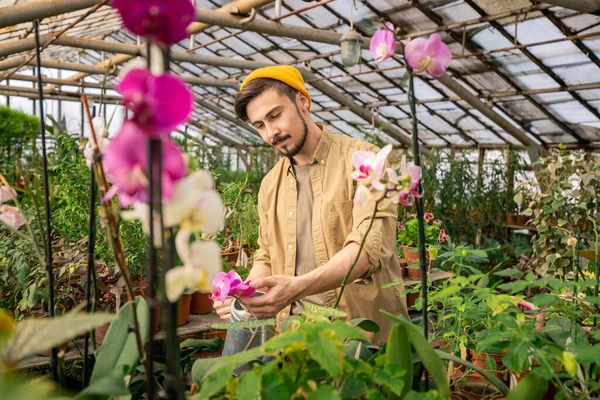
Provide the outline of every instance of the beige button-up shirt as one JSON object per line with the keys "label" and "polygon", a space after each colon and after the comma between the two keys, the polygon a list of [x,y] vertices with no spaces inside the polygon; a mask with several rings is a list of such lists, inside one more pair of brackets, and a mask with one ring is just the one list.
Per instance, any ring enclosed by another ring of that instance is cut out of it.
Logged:
{"label": "beige button-up shirt", "polygon": [[[356,185],[351,176],[353,170],[352,155],[357,150],[378,151],[377,147],[361,140],[338,134],[332,134],[325,126],[321,126],[323,133],[309,168],[314,201],[312,224],[312,236],[317,267],[324,265],[334,255],[351,242],[360,243],[368,227],[375,203],[360,207],[353,203]],[[349,318],[368,318],[376,321],[382,330],[370,338],[376,343],[382,343],[386,339],[392,324],[379,310],[384,310],[393,314],[408,316],[402,284],[382,290],[382,285],[395,281],[402,282],[396,249],[397,207],[392,205],[378,213],[365,242],[364,249],[368,256],[370,267],[368,274],[360,280],[347,284],[340,303],[340,309],[346,312]],[[258,207],[260,222],[258,243],[259,247],[255,254],[254,263],[270,267],[273,275],[295,276],[297,225],[296,221],[297,199],[296,179],[290,159],[284,156],[273,168],[262,181],[258,197]],[[334,306],[339,289],[323,293],[325,306]],[[278,319],[289,316],[290,306],[278,313]]]}

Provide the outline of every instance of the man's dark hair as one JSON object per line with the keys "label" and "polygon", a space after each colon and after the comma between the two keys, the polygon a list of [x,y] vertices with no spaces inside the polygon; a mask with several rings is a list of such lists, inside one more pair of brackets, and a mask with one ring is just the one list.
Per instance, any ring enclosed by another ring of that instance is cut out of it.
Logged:
{"label": "man's dark hair", "polygon": [[281,96],[286,96],[295,104],[296,95],[298,91],[285,83],[278,80],[267,78],[260,78],[252,81],[245,86],[238,94],[234,106],[237,117],[248,122],[248,118],[246,110],[248,104],[256,97],[265,91],[271,89],[275,89]]}

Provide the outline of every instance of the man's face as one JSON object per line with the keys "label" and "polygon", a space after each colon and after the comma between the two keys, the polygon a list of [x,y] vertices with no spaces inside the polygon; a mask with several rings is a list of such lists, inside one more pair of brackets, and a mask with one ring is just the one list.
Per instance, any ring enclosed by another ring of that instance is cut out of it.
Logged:
{"label": "man's face", "polygon": [[269,89],[256,97],[248,103],[246,110],[250,123],[255,127],[264,141],[278,149],[286,157],[293,157],[301,151],[305,143],[308,132],[308,126],[296,102],[292,102],[287,96],[281,95],[274,89]]}

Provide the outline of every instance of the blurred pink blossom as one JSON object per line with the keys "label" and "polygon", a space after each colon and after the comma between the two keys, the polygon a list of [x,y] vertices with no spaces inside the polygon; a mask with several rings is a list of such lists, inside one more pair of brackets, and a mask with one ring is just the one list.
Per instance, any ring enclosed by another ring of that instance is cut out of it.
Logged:
{"label": "blurred pink blossom", "polygon": [[134,112],[133,120],[146,134],[155,137],[167,135],[179,125],[188,121],[193,108],[194,98],[188,87],[175,75],[168,73],[156,76],[152,74],[148,68],[136,68],[128,71],[116,88],[118,92],[122,94],[125,106]]}
{"label": "blurred pink blossom", "polygon": [[[119,133],[107,147],[103,160],[106,171],[112,178],[113,185],[103,198],[104,202],[119,192],[119,202],[122,207],[127,207],[137,201],[146,202],[148,195],[147,190],[149,182],[146,172],[147,168],[146,136],[134,122],[125,121]],[[185,176],[186,168],[183,154],[170,138],[164,138],[162,142],[162,160],[163,164],[162,179],[162,187],[163,197],[166,201],[171,198],[174,183]]]}
{"label": "blurred pink blossom", "polygon": [[187,28],[194,18],[195,14],[195,9],[190,0],[112,0],[112,6],[118,11],[121,16],[124,26],[133,33],[147,38],[156,41],[169,45],[176,43],[188,37]]}
{"label": "blurred pink blossom", "polygon": [[0,222],[6,224],[10,229],[15,231],[19,229],[26,221],[24,217],[21,213],[17,207],[4,204],[0,206]]}

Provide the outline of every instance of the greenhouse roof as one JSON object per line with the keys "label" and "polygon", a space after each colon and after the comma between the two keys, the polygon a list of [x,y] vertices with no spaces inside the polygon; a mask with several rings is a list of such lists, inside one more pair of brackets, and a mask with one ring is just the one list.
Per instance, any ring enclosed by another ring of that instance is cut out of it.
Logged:
{"label": "greenhouse roof", "polygon": [[[579,11],[527,0],[358,0],[351,12],[352,0],[303,1],[299,0],[267,1],[262,0],[195,0],[198,22],[193,24],[191,37],[172,48],[173,70],[186,78],[199,99],[188,133],[194,136],[208,135],[218,142],[235,145],[261,144],[252,127],[234,118],[233,105],[239,83],[253,68],[278,63],[294,65],[302,69],[313,101],[312,111],[316,122],[326,122],[333,131],[361,137],[376,131],[386,142],[404,146],[409,145],[411,124],[404,59],[399,54],[376,65],[366,45],[359,65],[347,69],[341,62],[339,35],[352,27],[367,39],[386,20],[401,28],[401,40],[404,44],[411,37],[439,32],[452,51],[454,58],[445,76],[439,79],[420,76],[415,83],[420,139],[424,145],[439,147],[490,147],[506,145],[550,146],[562,143],[578,147],[600,148],[600,18],[588,2],[576,0],[553,0],[552,4],[568,4]],[[0,95],[37,98],[32,83],[30,58],[34,56],[33,19],[39,18],[42,44],[50,43],[42,52],[46,98],[78,102],[81,80],[86,94],[98,96],[107,66],[115,64],[116,69],[108,71],[107,82],[113,84],[121,67],[129,60],[146,50],[141,40],[123,29],[119,17],[106,0],[0,0],[0,45]],[[107,89],[106,101],[118,102],[118,93]]]}

